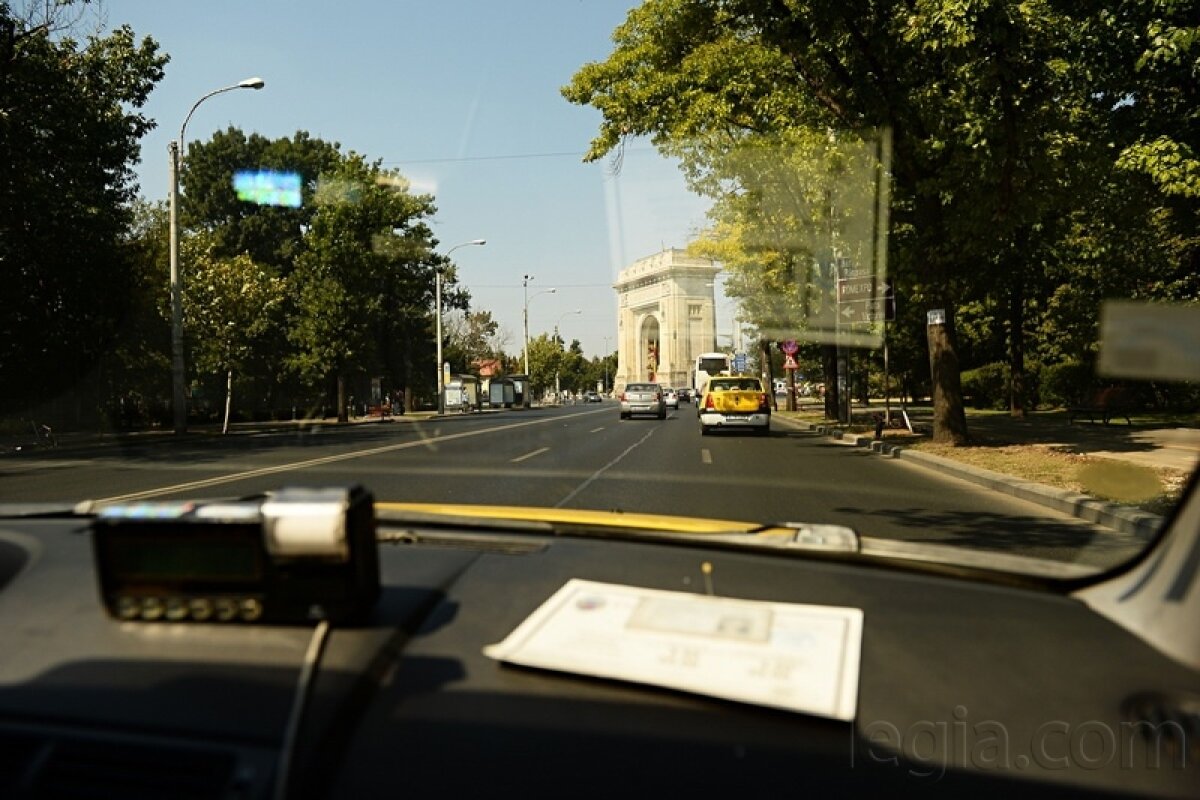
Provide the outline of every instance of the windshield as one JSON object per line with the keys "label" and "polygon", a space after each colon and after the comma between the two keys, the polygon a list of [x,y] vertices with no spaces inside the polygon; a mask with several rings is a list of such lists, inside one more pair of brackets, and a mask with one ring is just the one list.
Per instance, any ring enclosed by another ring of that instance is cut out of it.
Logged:
{"label": "windshield", "polygon": [[[0,503],[240,498],[286,485],[366,485],[380,502],[509,506],[841,525],[876,539],[1045,559],[1101,570],[1136,557],[1180,501],[1200,451],[1200,130],[1195,92],[1200,40],[1183,4],[957,3],[556,2],[360,3],[339,14],[327,3],[0,3],[0,320]],[[691,387],[645,403],[632,392]],[[703,387],[759,393],[711,399]]]}

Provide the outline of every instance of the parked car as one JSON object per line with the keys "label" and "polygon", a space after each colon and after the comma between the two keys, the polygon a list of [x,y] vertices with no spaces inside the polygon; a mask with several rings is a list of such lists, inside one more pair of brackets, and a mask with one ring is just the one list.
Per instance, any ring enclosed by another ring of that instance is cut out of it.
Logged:
{"label": "parked car", "polygon": [[664,400],[662,388],[658,385],[653,383],[632,383],[627,385],[625,389],[620,396],[620,419],[628,419],[635,415],[653,415],[660,419],[666,419],[666,405]]}
{"label": "parked car", "polygon": [[759,378],[750,376],[720,376],[709,379],[698,407],[698,415],[701,425],[701,434],[707,435],[715,428],[748,428],[763,436],[769,433],[771,408],[770,399]]}

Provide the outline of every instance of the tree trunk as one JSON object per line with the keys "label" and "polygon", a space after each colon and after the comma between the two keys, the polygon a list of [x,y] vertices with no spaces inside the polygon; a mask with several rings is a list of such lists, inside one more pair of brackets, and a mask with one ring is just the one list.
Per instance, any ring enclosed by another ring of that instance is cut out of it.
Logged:
{"label": "tree trunk", "polygon": [[347,402],[345,376],[339,373],[337,377],[337,419],[341,424],[349,421]]}
{"label": "tree trunk", "polygon": [[825,386],[824,407],[824,415],[826,419],[834,420],[838,418],[839,408],[839,398],[837,376],[837,356],[836,345],[823,345],[821,349],[821,355]]}
{"label": "tree trunk", "polygon": [[762,361],[762,367],[761,372],[766,375],[766,389],[773,409],[778,410],[777,403],[773,389],[774,385],[773,370],[771,358],[770,343],[765,339],[760,339],[760,350]]}
{"label": "tree trunk", "polygon": [[231,412],[232,388],[233,371],[230,367],[227,371],[226,393],[224,417],[222,435],[226,434],[228,430]]}
{"label": "tree trunk", "polygon": [[1014,280],[1009,293],[1009,332],[1010,416],[1021,418],[1026,417],[1026,379],[1024,363],[1024,314],[1025,308],[1024,285],[1021,280]]}
{"label": "tree trunk", "polygon": [[960,368],[956,352],[952,309],[947,307],[945,311],[946,319],[945,324],[927,325],[927,338],[930,360],[933,403],[933,441],[958,445],[967,444],[968,434],[961,390]]}

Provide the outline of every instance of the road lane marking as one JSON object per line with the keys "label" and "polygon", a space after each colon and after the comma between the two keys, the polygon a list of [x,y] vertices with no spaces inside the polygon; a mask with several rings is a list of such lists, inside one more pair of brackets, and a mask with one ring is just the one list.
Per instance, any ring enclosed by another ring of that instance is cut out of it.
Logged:
{"label": "road lane marking", "polygon": [[555,505],[556,508],[562,508],[607,470],[618,463],[627,455],[647,440],[658,428],[651,428],[642,438],[627,448],[621,453],[586,479],[562,500]]}
{"label": "road lane marking", "polygon": [[701,453],[701,459],[702,463],[707,464],[713,464],[712,457],[710,450],[706,448],[702,448]]}
{"label": "road lane marking", "polygon": [[543,453],[549,451],[550,447],[543,447],[512,459],[511,458],[510,463],[518,463]]}
{"label": "road lane marking", "polygon": [[[173,493],[205,488],[273,474],[293,471],[402,450],[429,446],[436,443],[474,437],[503,431],[560,421],[561,417],[557,415],[541,419],[519,422],[453,434],[441,435],[344,453],[254,469],[132,493],[93,500],[93,504],[109,504],[150,498]],[[603,413],[600,409],[578,414]]]}
{"label": "road lane marking", "polygon": [[589,431],[589,433],[596,433],[605,430],[605,426],[600,426]]}

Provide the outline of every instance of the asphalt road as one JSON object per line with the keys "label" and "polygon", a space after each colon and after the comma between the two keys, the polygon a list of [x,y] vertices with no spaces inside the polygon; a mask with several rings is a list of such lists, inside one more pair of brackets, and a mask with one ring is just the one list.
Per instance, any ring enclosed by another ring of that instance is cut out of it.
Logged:
{"label": "asphalt road", "polygon": [[1094,565],[1114,564],[1141,546],[1137,540],[971,484],[773,422],[769,438],[734,431],[701,437],[693,405],[684,404],[665,419],[619,420],[616,405],[609,403],[493,413],[411,421],[193,436],[60,449],[0,458],[0,502],[202,498],[242,496],[283,486],[362,483],[380,500],[521,505],[632,511],[741,520],[837,523],[871,536],[967,546]]}

